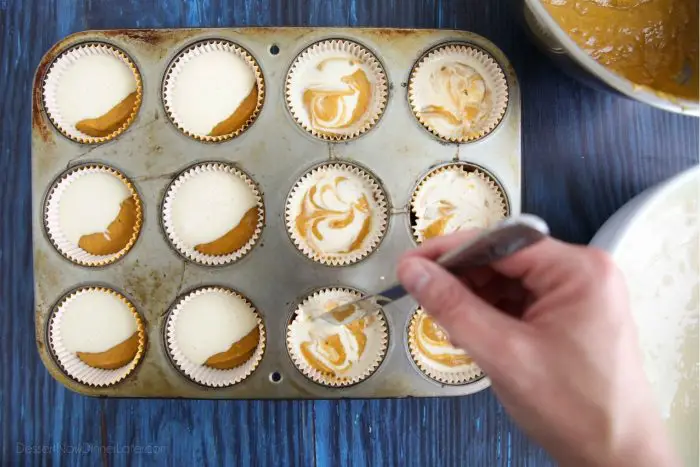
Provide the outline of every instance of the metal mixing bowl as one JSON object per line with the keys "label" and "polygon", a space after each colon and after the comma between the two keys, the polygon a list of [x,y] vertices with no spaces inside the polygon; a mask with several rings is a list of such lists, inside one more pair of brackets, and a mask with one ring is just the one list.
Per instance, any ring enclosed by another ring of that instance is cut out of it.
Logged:
{"label": "metal mixing bowl", "polygon": [[597,62],[578,46],[556,22],[550,15],[540,0],[524,0],[522,4],[525,25],[539,46],[565,71],[584,83],[592,87],[615,92],[661,109],[687,115],[700,116],[700,102],[670,96],[639,86],[612,72]]}
{"label": "metal mixing bowl", "polygon": [[[698,318],[697,288],[699,279],[697,267],[697,242],[692,244],[700,229],[697,218],[700,213],[700,164],[638,195],[616,212],[602,227],[591,241],[591,245],[607,250],[617,263],[628,282],[633,315],[638,328],[639,343],[645,358],[645,369],[654,391],[669,434],[685,466],[699,466],[698,444],[700,392],[698,388],[698,367],[700,360],[698,353]],[[673,256],[688,255],[682,265],[668,261]],[[653,301],[651,308],[641,305],[649,299]],[[684,300],[689,299],[683,307],[677,299]],[[665,225],[663,221],[673,221],[671,225]],[[679,229],[680,224],[689,230]]]}

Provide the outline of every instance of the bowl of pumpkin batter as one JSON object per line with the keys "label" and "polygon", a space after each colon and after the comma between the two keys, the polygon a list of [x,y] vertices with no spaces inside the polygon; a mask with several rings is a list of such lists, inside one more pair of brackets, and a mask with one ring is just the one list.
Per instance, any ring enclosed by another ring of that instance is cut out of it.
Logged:
{"label": "bowl of pumpkin batter", "polygon": [[698,0],[524,0],[525,23],[539,44],[567,71],[587,84],[615,91],[634,99],[665,110],[695,116],[700,116],[699,96],[698,41]]}

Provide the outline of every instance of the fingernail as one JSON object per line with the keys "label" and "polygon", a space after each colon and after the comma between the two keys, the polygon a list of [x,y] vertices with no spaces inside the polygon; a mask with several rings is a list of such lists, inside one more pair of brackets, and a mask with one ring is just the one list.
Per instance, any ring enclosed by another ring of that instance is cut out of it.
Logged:
{"label": "fingernail", "polygon": [[423,260],[415,258],[411,258],[404,261],[399,268],[399,279],[410,294],[418,294],[430,281],[431,277],[428,269],[425,265]]}

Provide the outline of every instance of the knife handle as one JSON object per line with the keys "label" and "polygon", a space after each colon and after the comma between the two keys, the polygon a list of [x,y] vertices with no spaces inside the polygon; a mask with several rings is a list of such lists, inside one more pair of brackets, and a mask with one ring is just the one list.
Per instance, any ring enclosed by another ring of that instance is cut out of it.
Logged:
{"label": "knife handle", "polygon": [[535,215],[523,214],[518,216],[504,220],[495,227],[484,231],[469,241],[439,257],[437,263],[452,273],[457,273],[465,269],[484,266],[505,258],[543,239],[550,233],[546,222]]}

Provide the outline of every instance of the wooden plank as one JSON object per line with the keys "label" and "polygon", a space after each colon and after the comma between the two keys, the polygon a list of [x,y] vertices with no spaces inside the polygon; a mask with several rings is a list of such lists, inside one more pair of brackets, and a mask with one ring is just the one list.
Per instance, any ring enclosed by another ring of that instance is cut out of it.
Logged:
{"label": "wooden plank", "polygon": [[486,36],[502,48],[514,64],[523,88],[523,144],[526,210],[545,216],[557,237],[585,243],[613,211],[641,190],[697,162],[698,133],[697,120],[664,113],[624,99],[583,88],[553,67],[527,40],[517,23],[518,14],[509,0],[380,1],[274,0],[268,2],[211,0],[80,1],[70,0],[0,0],[0,220],[0,464],[5,465],[227,465],[549,465],[546,453],[531,443],[511,421],[489,391],[467,398],[432,400],[325,401],[315,402],[227,402],[160,400],[99,400],[74,395],[53,381],[40,363],[33,340],[30,223],[30,88],[34,70],[44,52],[57,40],[72,32],[90,28],[280,25],[443,27],[471,30]]}

